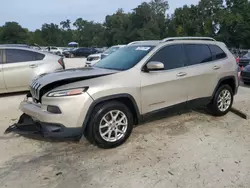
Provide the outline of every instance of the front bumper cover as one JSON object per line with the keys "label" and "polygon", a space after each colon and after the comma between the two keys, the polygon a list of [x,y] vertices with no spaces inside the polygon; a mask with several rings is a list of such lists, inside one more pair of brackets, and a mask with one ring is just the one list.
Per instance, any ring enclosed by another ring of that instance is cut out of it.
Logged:
{"label": "front bumper cover", "polygon": [[81,128],[67,128],[62,125],[56,124],[50,124],[33,120],[30,116],[26,114],[22,114],[19,119],[18,122],[12,125],[7,128],[4,134],[14,133],[22,135],[39,135],[46,138],[73,138],[80,139],[83,133],[83,129]]}

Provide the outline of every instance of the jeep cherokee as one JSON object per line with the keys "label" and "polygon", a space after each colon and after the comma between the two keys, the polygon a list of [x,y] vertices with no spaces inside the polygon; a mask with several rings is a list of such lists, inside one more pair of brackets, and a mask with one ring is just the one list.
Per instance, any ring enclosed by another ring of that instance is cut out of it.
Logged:
{"label": "jeep cherokee", "polygon": [[161,41],[145,41],[132,43],[123,48],[100,61],[92,67],[80,69],[72,69],[44,75],[34,81],[30,87],[30,93],[24,101],[20,103],[20,108],[24,114],[21,118],[19,122],[25,122],[24,117],[32,119],[36,125],[39,125],[44,136],[68,137],[84,135],[90,142],[102,148],[111,148],[116,147],[124,143],[128,138],[132,132],[133,126],[160,112],[177,107],[193,108],[202,105],[206,105],[211,112],[216,116],[222,116],[228,113],[233,103],[234,96],[237,92],[239,84],[237,73],[237,65],[234,57],[224,43],[216,41],[211,38],[187,37],[185,38],[168,38]]}

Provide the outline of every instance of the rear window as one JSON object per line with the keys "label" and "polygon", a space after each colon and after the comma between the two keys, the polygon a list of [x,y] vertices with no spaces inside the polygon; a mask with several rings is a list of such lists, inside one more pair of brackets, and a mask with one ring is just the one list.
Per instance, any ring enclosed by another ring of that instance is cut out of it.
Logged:
{"label": "rear window", "polygon": [[13,63],[24,62],[35,61],[42,60],[45,56],[46,55],[35,52],[25,50],[15,49],[7,49],[5,50],[6,58],[6,63]]}
{"label": "rear window", "polygon": [[200,64],[212,61],[212,55],[210,50],[208,46],[209,45],[201,44],[184,44],[185,49],[188,59],[188,65],[193,65]]}
{"label": "rear window", "polygon": [[209,45],[209,47],[211,51],[213,59],[213,60],[217,60],[222,59],[227,57],[226,53],[219,47],[216,45]]}

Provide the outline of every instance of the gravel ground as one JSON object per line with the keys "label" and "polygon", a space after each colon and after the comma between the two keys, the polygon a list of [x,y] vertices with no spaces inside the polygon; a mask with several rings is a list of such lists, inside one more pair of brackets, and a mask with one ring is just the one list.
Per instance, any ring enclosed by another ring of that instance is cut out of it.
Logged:
{"label": "gravel ground", "polygon": [[[0,149],[0,187],[21,188],[19,187],[30,188],[45,187],[49,188],[88,187],[102,188],[109,187],[138,187],[149,188],[153,187],[186,188],[198,188],[203,187],[210,188],[250,188],[250,182],[250,133],[249,120],[244,120],[231,113],[224,117],[216,118],[201,112],[193,111],[144,124],[135,128],[128,142],[118,148],[110,150],[103,150],[93,146],[84,140],[78,143],[68,141],[60,142],[38,139],[30,139],[14,135],[3,135],[4,130],[17,119],[20,114],[18,107],[19,102],[24,98],[23,94],[0,96]],[[250,88],[240,87],[238,95],[235,100],[235,107],[247,112],[250,104]]]}

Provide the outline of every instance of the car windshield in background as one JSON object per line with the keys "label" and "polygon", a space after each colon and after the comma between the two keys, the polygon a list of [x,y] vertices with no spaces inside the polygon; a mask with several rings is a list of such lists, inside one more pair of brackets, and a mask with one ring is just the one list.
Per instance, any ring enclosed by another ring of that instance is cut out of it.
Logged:
{"label": "car windshield in background", "polygon": [[120,47],[112,47],[110,48],[105,51],[104,50],[104,54],[108,54],[108,55],[118,50]]}
{"label": "car windshield in background", "polygon": [[250,52],[246,53],[243,57],[248,58],[250,58]]}
{"label": "car windshield in background", "polygon": [[113,53],[100,61],[96,64],[94,66],[96,67],[108,69],[121,70],[127,70],[133,67],[144,57],[155,47],[153,46],[128,46],[120,49],[115,53]]}

